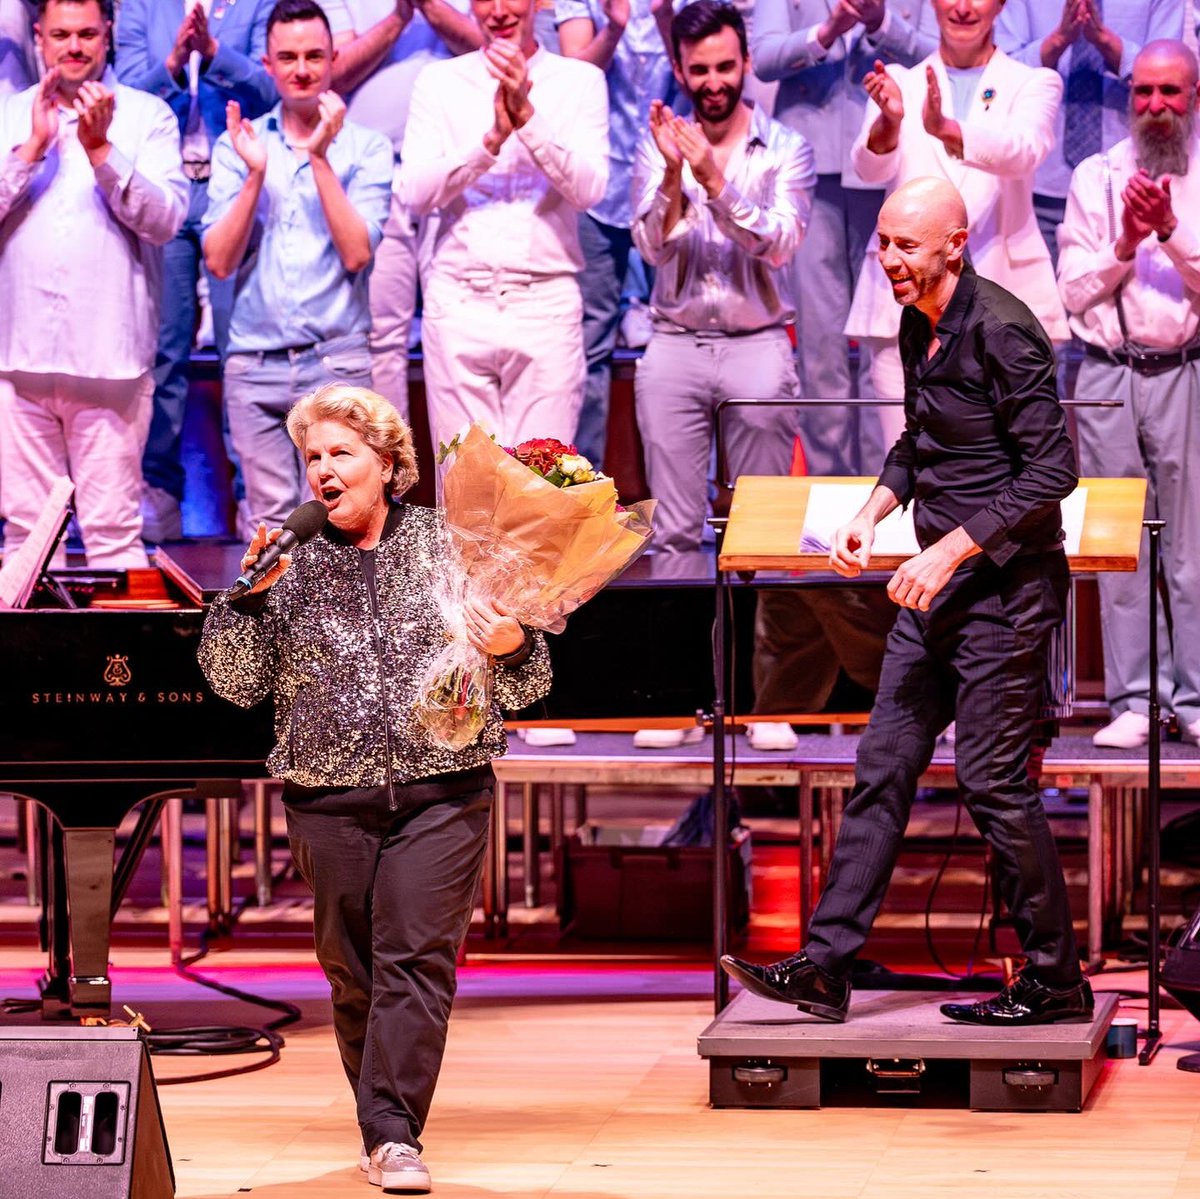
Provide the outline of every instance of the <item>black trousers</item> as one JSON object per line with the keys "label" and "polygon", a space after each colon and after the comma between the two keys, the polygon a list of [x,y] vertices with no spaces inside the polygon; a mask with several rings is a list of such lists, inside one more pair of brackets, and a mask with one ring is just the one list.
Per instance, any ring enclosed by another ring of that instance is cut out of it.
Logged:
{"label": "black trousers", "polygon": [[456,980],[456,957],[467,933],[486,846],[492,793],[490,786],[430,802],[427,790],[400,791],[400,808],[391,812],[385,802],[366,803],[347,812],[344,794],[332,810],[318,803],[286,805],[289,835],[295,865],[314,891],[314,932],[317,957],[331,986],[335,1033],[345,1071],[355,1094],[363,1144],[368,1151],[389,1140],[418,1147],[440,1070]]}
{"label": "black trousers", "polygon": [[995,855],[1001,891],[1034,974],[1049,986],[1071,986],[1081,975],[1062,868],[1037,788],[1027,771],[1032,739],[1041,706],[1048,639],[1063,617],[1069,578],[1064,555],[1056,553],[1013,559],[1002,568],[985,561],[957,572],[926,614],[902,608],[888,640],[876,703],[858,749],[854,790],[845,809],[827,881],[811,923],[807,952],[815,962],[839,974],[847,972],[869,933],[893,872],[921,774],[930,762],[938,733],[956,719],[956,778],[967,809]]}

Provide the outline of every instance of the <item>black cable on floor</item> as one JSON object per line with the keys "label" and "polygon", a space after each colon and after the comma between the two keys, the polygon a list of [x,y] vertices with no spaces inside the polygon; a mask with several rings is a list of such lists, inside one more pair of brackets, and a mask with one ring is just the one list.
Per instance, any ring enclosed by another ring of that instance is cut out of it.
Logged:
{"label": "black cable on floor", "polygon": [[[279,1012],[279,1017],[262,1027],[216,1025],[153,1029],[142,1034],[149,1052],[157,1056],[196,1056],[259,1053],[268,1055],[261,1061],[201,1074],[155,1079],[158,1087],[226,1078],[267,1068],[279,1061],[285,1040],[278,1030],[298,1021],[303,1013],[297,1005],[287,1001],[274,1000],[204,977],[190,968],[209,954],[212,933],[206,929],[201,935],[200,950],[173,967],[174,973],[183,979],[245,1003]],[[0,1004],[7,1014],[37,1013],[42,1007],[41,999],[5,998]],[[235,926],[250,902],[249,896],[231,912],[230,931]],[[273,881],[278,885],[289,869],[285,866]]]}
{"label": "black cable on floor", "polygon": [[[206,929],[201,935],[200,950],[173,967],[175,974],[183,979],[245,1003],[281,1013],[278,1018],[259,1028],[244,1026],[201,1026],[154,1030],[144,1035],[150,1053],[163,1056],[189,1056],[262,1053],[269,1055],[261,1061],[202,1074],[158,1079],[158,1085],[173,1085],[231,1077],[267,1068],[279,1061],[286,1040],[277,1031],[298,1021],[302,1013],[297,1005],[287,1001],[274,1000],[204,977],[190,968],[209,954],[212,933]],[[230,931],[235,927],[250,901],[248,896],[231,912]],[[285,866],[273,882],[279,883],[288,871]]]}

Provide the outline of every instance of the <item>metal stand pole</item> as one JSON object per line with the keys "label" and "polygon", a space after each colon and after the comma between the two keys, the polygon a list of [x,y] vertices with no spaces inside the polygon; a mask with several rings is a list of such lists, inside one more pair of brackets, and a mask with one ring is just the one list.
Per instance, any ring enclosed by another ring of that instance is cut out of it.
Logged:
{"label": "metal stand pole", "polygon": [[1148,997],[1147,1028],[1139,1034],[1145,1043],[1137,1058],[1141,1066],[1150,1064],[1161,1045],[1160,1012],[1161,949],[1160,944],[1161,855],[1160,810],[1161,714],[1158,681],[1158,583],[1161,534],[1166,522],[1157,518],[1142,521],[1149,534],[1149,613],[1150,627],[1149,650],[1150,689],[1149,710],[1148,779],[1146,814],[1146,833],[1148,853],[1147,904],[1148,939]]}
{"label": "metal stand pole", "polygon": [[714,818],[713,847],[713,924],[714,1014],[719,1014],[729,1002],[729,980],[719,964],[728,947],[727,897],[728,879],[728,802],[725,786],[726,635],[725,622],[728,594],[728,578],[720,566],[720,547],[726,519],[713,517],[707,523],[715,530],[717,542],[715,558],[715,615],[713,631],[714,695],[711,727],[713,739],[713,796]]}

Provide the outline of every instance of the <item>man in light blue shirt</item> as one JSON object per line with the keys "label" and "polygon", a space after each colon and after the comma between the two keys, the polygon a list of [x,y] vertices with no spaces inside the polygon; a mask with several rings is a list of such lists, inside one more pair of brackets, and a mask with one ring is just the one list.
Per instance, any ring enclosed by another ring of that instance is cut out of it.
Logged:
{"label": "man in light blue shirt", "polygon": [[251,519],[279,527],[303,496],[305,472],[283,424],[286,413],[299,397],[327,381],[370,386],[368,279],[372,256],[388,214],[393,150],[384,136],[345,120],[345,103],[330,89],[334,51],[328,21],[312,0],[279,0],[269,18],[266,64],[282,98],[274,110],[252,122],[242,117],[236,102],[230,102],[226,130],[215,146],[203,245],[207,267],[220,278],[237,275],[224,377],[225,402],[234,446],[242,461]]}
{"label": "man in light blue shirt", "polygon": [[[122,83],[157,96],[170,106],[179,123],[185,171],[190,181],[189,214],[177,237],[164,248],[164,284],[156,361],[153,416],[143,461],[143,537],[154,542],[182,537],[181,503],[184,493],[182,438],[188,392],[188,370],[197,316],[197,285],[201,268],[201,222],[207,205],[212,145],[224,130],[226,102],[236,99],[246,117],[258,117],[277,100],[275,85],[261,62],[266,46],[266,23],[272,0],[123,0],[116,29],[116,72]],[[224,353],[233,290],[209,278],[216,349]]]}
{"label": "man in light blue shirt", "polygon": [[1027,65],[1055,70],[1064,78],[1064,93],[1058,116],[1056,145],[1037,171],[1034,184],[1034,204],[1039,226],[1054,258],[1057,262],[1057,228],[1063,219],[1072,170],[1087,157],[1105,151],[1128,135],[1129,83],[1133,61],[1147,42],[1182,38],[1186,0],[1042,0],[1008,0],[995,23],[996,46]]}
{"label": "man in light blue shirt", "polygon": [[[583,331],[587,370],[583,404],[575,436],[578,451],[599,467],[604,456],[611,380],[611,360],[617,337],[622,289],[632,249],[631,185],[636,151],[647,127],[651,101],[673,99],[674,81],[668,47],[672,0],[556,0],[555,15],[562,54],[587,61],[605,70],[609,105],[609,181],[602,201],[580,217],[580,243],[586,264],[579,278],[583,304]],[[665,21],[666,41],[660,22]]]}

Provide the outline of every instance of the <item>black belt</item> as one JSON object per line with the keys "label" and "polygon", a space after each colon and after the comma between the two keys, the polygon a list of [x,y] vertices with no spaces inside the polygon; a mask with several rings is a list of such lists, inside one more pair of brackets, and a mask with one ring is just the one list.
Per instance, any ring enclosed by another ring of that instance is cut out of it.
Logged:
{"label": "black belt", "polygon": [[259,353],[265,358],[292,358],[311,351],[321,343],[313,342],[284,348],[258,351],[248,351],[252,353]]}
{"label": "black belt", "polygon": [[1173,350],[1138,351],[1134,350],[1109,350],[1084,342],[1084,354],[1094,359],[1128,367],[1136,373],[1153,376],[1181,367],[1186,363],[1200,358],[1200,342]]}
{"label": "black belt", "polygon": [[190,181],[206,181],[210,179],[212,170],[211,163],[206,161],[191,161],[185,160],[182,164],[183,173]]}

